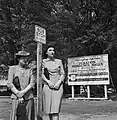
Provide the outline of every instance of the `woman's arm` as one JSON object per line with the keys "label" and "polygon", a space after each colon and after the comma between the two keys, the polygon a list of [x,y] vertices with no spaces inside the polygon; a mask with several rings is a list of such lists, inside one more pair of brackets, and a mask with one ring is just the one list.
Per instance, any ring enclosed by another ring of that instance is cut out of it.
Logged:
{"label": "woman's arm", "polygon": [[59,80],[62,82],[64,82],[65,74],[63,66],[62,61],[60,61],[60,76]]}
{"label": "woman's arm", "polygon": [[14,72],[15,70],[15,66],[12,66],[9,68],[8,75],[7,87],[16,95],[19,93],[19,90],[17,90],[13,83]]}
{"label": "woman's arm", "polygon": [[44,74],[42,74],[42,79],[46,82],[48,86],[52,89],[54,88],[54,84],[49,80],[46,78]]}
{"label": "woman's arm", "polygon": [[62,62],[60,59],[60,77],[56,84],[54,86],[55,89],[59,89],[59,88],[62,83],[63,81],[64,83],[65,74]]}
{"label": "woman's arm", "polygon": [[33,88],[36,82],[35,76],[32,72],[31,70],[30,75],[30,82],[28,86],[24,89],[19,92],[18,96],[19,98],[23,97],[23,95],[27,93],[29,90]]}
{"label": "woman's arm", "polygon": [[42,79],[48,84],[50,80],[47,79],[43,73],[42,74]]}
{"label": "woman's arm", "polygon": [[44,74],[45,63],[43,59],[42,66],[42,80],[47,83],[47,84],[52,90],[54,88],[54,84],[48,79],[47,78]]}

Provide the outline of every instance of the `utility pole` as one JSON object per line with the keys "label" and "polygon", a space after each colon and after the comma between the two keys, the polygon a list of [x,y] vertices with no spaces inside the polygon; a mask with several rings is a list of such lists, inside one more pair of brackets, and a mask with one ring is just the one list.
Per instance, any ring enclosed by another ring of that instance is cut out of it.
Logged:
{"label": "utility pole", "polygon": [[42,76],[41,78],[42,70],[42,66],[41,68],[42,64],[42,43],[45,44],[46,42],[46,30],[43,28],[39,26],[35,25],[35,40],[37,43],[37,120],[42,120]]}
{"label": "utility pole", "polygon": [[42,120],[42,84],[41,71],[42,55],[42,43],[38,42],[37,42],[37,120]]}

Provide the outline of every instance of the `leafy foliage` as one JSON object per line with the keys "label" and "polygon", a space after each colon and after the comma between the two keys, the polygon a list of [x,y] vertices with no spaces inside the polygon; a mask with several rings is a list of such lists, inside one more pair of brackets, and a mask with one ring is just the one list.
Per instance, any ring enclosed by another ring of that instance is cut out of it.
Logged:
{"label": "leafy foliage", "polygon": [[[67,62],[67,57],[78,56],[91,55],[107,53],[109,54],[110,71],[112,75],[114,80],[116,79],[117,75],[116,76],[117,56],[116,54],[117,48],[117,1],[115,0],[16,0],[0,0],[1,4],[0,5],[0,50],[1,48],[0,55],[0,64],[4,63],[8,65],[14,64],[14,55],[21,47],[23,44],[26,48],[26,49],[32,53],[32,59],[36,58],[36,43],[34,40],[34,25],[38,25],[45,28],[47,31],[47,44],[51,44],[55,45],[56,49],[57,56],[62,58],[64,62]],[[45,46],[44,44],[43,49],[44,51]]]}

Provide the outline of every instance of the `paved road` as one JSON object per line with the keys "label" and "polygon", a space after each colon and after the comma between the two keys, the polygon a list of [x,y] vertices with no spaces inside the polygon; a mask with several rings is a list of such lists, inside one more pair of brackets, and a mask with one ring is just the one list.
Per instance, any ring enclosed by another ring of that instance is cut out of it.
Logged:
{"label": "paved road", "polygon": [[[74,100],[63,99],[61,111],[60,116],[60,120],[116,120],[117,118],[117,101],[112,101],[108,100],[100,101],[84,100],[78,100],[74,101]],[[9,116],[11,109],[11,100],[9,99],[4,98],[0,98],[0,120],[9,120]],[[49,119],[45,116],[43,117],[44,119],[42,120],[47,120]]]}

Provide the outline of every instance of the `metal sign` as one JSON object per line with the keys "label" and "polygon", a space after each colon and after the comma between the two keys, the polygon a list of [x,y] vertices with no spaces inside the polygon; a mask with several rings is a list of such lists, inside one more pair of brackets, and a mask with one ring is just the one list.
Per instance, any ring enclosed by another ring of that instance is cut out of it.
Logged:
{"label": "metal sign", "polygon": [[109,73],[108,58],[108,54],[103,54],[101,55],[97,55],[87,56],[71,58],[68,58],[68,84],[71,85],[92,85],[99,84],[97,85],[102,84],[109,84]]}
{"label": "metal sign", "polygon": [[43,28],[37,25],[35,25],[35,41],[45,44],[46,44],[46,30]]}

